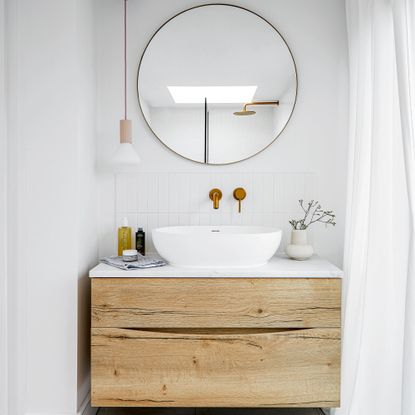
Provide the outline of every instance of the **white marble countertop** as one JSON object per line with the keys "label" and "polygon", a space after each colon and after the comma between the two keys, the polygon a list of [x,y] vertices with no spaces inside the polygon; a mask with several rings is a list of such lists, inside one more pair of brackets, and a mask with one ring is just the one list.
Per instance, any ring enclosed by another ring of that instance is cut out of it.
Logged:
{"label": "white marble countertop", "polygon": [[333,264],[315,255],[307,261],[298,261],[292,260],[283,255],[279,255],[274,257],[265,265],[260,267],[246,268],[187,268],[177,267],[169,265],[161,267],[126,271],[101,263],[89,271],[90,278],[153,278],[342,278],[343,272]]}

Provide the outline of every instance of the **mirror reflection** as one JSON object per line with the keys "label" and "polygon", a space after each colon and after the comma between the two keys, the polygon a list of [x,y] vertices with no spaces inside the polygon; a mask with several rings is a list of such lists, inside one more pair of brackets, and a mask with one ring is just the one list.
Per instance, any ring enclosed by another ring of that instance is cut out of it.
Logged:
{"label": "mirror reflection", "polygon": [[212,164],[229,164],[249,158],[268,147],[284,129],[290,118],[295,105],[297,90],[297,76],[294,60],[286,43],[277,30],[261,17],[243,8],[227,5],[206,5],[193,8],[177,15],[162,26],[151,39],[142,56],[138,72],[138,92],[140,107],[147,122],[154,134],[169,148],[181,156],[198,162]]}

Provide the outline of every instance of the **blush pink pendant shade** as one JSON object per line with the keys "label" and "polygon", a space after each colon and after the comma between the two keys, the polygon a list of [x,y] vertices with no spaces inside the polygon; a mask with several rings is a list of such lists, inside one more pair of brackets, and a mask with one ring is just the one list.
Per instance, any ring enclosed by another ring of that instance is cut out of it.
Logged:
{"label": "blush pink pendant shade", "polygon": [[137,152],[132,143],[132,124],[131,120],[127,119],[127,0],[124,0],[124,119],[120,120],[120,144],[112,159],[112,165],[116,171],[131,170],[135,169],[141,161]]}
{"label": "blush pink pendant shade", "polygon": [[132,124],[131,120],[125,119],[120,120],[120,143],[118,148],[112,159],[112,163],[117,170],[124,170],[133,168],[139,164],[141,160],[137,152],[132,143]]}

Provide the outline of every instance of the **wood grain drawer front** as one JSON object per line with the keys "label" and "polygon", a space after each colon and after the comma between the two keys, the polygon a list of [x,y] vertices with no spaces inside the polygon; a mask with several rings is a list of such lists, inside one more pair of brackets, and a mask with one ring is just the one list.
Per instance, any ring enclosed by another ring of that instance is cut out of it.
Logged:
{"label": "wood grain drawer front", "polygon": [[92,327],[150,328],[186,327],[191,328],[230,328],[234,327],[289,328],[340,327],[341,279],[295,278],[261,279],[199,278],[92,278]]}
{"label": "wood grain drawer front", "polygon": [[247,330],[207,331],[201,334],[194,330],[181,332],[172,330],[154,331],[123,329],[94,328],[92,332],[92,406],[153,406],[188,407],[203,406],[226,407],[336,407],[339,402],[340,329],[251,330],[251,334]]}

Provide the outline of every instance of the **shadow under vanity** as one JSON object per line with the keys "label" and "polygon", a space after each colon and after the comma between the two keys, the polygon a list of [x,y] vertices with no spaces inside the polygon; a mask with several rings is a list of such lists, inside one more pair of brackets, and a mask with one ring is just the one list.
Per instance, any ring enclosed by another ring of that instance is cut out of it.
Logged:
{"label": "shadow under vanity", "polygon": [[144,270],[121,271],[101,263],[90,272],[92,283],[91,371],[92,391],[91,402],[93,406],[166,407],[338,407],[340,402],[341,283],[342,272],[330,263],[315,256],[308,261],[293,261],[283,257],[273,257],[267,265],[256,268],[212,270],[184,268],[169,266]]}

